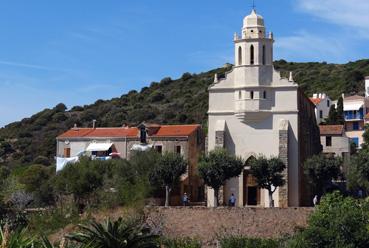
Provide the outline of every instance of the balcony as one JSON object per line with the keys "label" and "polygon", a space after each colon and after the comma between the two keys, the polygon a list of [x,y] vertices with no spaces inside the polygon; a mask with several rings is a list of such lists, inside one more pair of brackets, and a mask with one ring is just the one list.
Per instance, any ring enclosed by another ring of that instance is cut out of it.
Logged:
{"label": "balcony", "polygon": [[235,114],[237,118],[245,122],[250,121],[256,122],[264,119],[271,115],[271,104],[269,100],[265,99],[243,99],[241,100],[236,100],[235,107]]}
{"label": "balcony", "polygon": [[348,121],[353,121],[362,120],[364,119],[364,115],[361,113],[353,114],[349,114],[345,113],[345,120]]}

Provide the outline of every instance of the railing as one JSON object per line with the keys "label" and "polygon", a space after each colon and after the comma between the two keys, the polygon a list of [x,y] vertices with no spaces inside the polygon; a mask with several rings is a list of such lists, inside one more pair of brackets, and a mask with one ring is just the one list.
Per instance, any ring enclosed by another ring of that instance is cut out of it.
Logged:
{"label": "railing", "polygon": [[360,120],[364,119],[364,118],[363,114],[355,114],[357,115],[353,114],[345,114],[345,120]]}

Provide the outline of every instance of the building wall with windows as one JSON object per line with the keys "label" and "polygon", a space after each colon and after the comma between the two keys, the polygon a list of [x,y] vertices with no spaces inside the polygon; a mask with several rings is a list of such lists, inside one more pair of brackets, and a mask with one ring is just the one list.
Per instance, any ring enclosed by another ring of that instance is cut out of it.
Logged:
{"label": "building wall with windows", "polygon": [[202,129],[200,125],[165,125],[147,124],[143,123],[137,127],[105,128],[80,128],[76,127],[71,129],[57,137],[57,148],[56,153],[57,157],[74,157],[83,152],[92,144],[110,144],[108,151],[100,151],[97,153],[91,152],[86,154],[92,155],[96,153],[98,159],[100,154],[104,159],[114,152],[120,158],[129,159],[134,151],[139,150],[154,149],[161,153],[172,152],[181,154],[188,162],[188,166],[187,173],[182,176],[180,185],[176,188],[171,197],[171,204],[177,205],[180,204],[180,199],[184,192],[188,194],[191,200],[196,202],[204,200],[204,186],[197,173],[197,164],[199,157],[204,150],[204,144],[205,138]]}
{"label": "building wall with windows", "polygon": [[353,96],[345,97],[343,98],[345,126],[346,136],[360,148],[363,142],[363,138],[362,136],[364,132],[365,118],[367,114],[368,105],[366,100],[363,96],[355,95]]}
{"label": "building wall with windows", "polygon": [[346,136],[344,125],[321,125],[320,128],[321,142],[323,149],[323,153],[328,156],[332,156],[341,157],[343,162],[342,170],[343,174],[347,172],[349,167],[351,156],[351,151],[350,138]]}
{"label": "building wall with windows", "polygon": [[330,107],[334,104],[330,98],[324,93],[315,93],[310,99],[310,100],[315,106],[315,114],[318,125],[319,124],[325,121],[325,119],[327,119],[329,115]]}

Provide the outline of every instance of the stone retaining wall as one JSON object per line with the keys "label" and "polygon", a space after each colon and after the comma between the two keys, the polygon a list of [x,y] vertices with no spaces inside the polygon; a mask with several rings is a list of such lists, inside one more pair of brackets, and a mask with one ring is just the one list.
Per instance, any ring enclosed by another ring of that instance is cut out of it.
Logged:
{"label": "stone retaining wall", "polygon": [[199,239],[209,246],[215,245],[218,235],[240,235],[252,237],[258,237],[277,238],[285,235],[294,233],[296,228],[306,226],[308,216],[312,213],[313,208],[232,208],[180,207],[172,207],[168,208],[162,207],[149,207],[144,210],[147,217],[147,223],[167,237],[171,238],[190,237]]}

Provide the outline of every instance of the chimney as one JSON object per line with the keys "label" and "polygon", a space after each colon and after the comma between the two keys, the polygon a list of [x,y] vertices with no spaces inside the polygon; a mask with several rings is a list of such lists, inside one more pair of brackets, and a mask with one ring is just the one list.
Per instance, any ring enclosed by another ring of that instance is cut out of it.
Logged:
{"label": "chimney", "polygon": [[218,75],[219,74],[215,73],[214,78],[214,83],[217,83],[218,81]]}
{"label": "chimney", "polygon": [[289,77],[289,82],[294,82],[293,76],[293,72],[291,71],[290,70]]}
{"label": "chimney", "polygon": [[94,130],[96,127],[96,122],[95,118],[92,122],[93,123],[92,126]]}
{"label": "chimney", "polygon": [[76,122],[73,127],[73,130],[78,130],[78,127]]}
{"label": "chimney", "polygon": [[314,99],[318,98],[318,94],[316,93],[314,93],[313,96]]}

